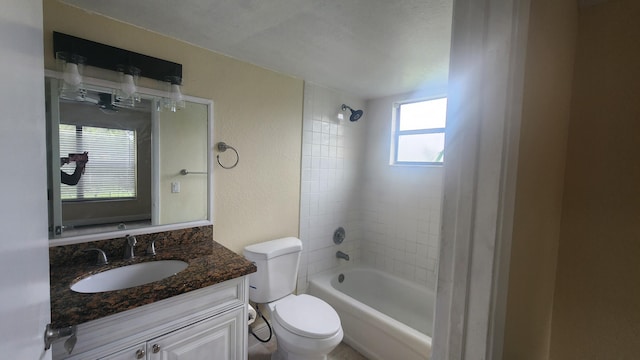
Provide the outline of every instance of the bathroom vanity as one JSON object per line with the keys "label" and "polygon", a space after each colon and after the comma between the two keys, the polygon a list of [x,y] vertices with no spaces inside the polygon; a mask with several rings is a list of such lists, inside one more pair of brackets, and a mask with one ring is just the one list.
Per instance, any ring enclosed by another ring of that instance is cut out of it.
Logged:
{"label": "bathroom vanity", "polygon": [[[164,91],[138,87],[139,102],[132,107],[118,103],[117,95],[120,84],[108,80],[83,77],[84,90],[67,97],[63,74],[49,71],[46,80],[48,179],[50,249],[51,323],[45,332],[45,341],[60,338],[51,345],[54,359],[246,359],[248,286],[247,275],[257,270],[253,264],[213,240],[213,165],[212,160],[213,104],[211,100],[183,96],[185,104],[180,111],[162,109]],[[73,156],[88,153],[89,161],[85,171],[74,184],[62,179],[76,172],[71,166]],[[126,168],[135,176],[125,176],[120,171]],[[111,281],[121,284],[110,288]],[[75,338],[69,335],[75,326]],[[120,157],[120,151],[130,157]],[[135,272],[142,268],[143,276]]]}
{"label": "bathroom vanity", "polygon": [[[115,97],[121,84],[106,80],[83,77],[84,91],[68,97],[63,74],[49,71],[46,81],[47,107],[47,136],[50,249],[51,323],[44,340],[61,338],[52,344],[53,359],[247,359],[248,274],[256,271],[255,265],[213,240],[213,101],[184,95],[184,108],[179,111],[162,110],[164,92],[138,87],[139,102],[133,107],[125,106]],[[69,168],[72,156],[85,153],[90,158],[85,172],[74,185],[61,179],[77,172]],[[136,176],[99,177],[105,174],[120,174],[125,167]],[[131,278],[138,280],[137,269],[142,269],[144,281],[135,283]],[[117,150],[130,155],[124,158],[113,154]],[[123,140],[112,146],[102,146],[116,139]],[[67,337],[75,326],[75,337]],[[110,288],[111,280],[121,285]],[[105,132],[104,138],[93,136]],[[179,263],[179,268],[168,267]]]}
{"label": "bathroom vanity", "polygon": [[[51,304],[52,326],[56,329],[76,325],[77,342],[70,355],[64,347],[65,339],[55,342],[53,347],[53,359],[246,359],[248,286],[247,275],[255,271],[255,266],[249,261],[211,240],[211,226],[189,229],[138,236],[139,248],[144,249],[147,243],[154,241],[158,251],[155,256],[148,256],[141,250],[140,255],[128,261],[120,260],[124,239],[113,239],[51,248]],[[182,260],[189,265],[177,274],[148,284],[120,290],[95,293],[76,293],[69,286],[86,276],[135,263],[164,260]],[[110,258],[108,265],[94,265],[95,253],[83,251],[94,246],[103,249]]]}
{"label": "bathroom vanity", "polygon": [[71,354],[67,354],[62,341],[55,343],[53,347],[53,359],[185,359],[246,359],[246,321],[247,317],[246,296],[247,287],[245,277],[236,279],[120,313],[78,325],[77,330],[77,343]]}

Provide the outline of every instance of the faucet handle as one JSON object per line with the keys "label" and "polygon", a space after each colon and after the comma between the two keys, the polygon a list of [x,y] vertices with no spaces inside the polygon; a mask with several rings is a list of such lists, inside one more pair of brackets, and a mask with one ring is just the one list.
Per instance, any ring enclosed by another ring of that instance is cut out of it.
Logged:
{"label": "faucet handle", "polygon": [[126,239],[127,241],[129,246],[136,246],[137,242],[136,237],[131,235],[126,235]]}
{"label": "faucet handle", "polygon": [[95,251],[98,253],[98,256],[96,261],[96,265],[104,265],[108,264],[108,260],[106,255],[104,251],[98,248],[89,248],[83,250],[84,252]]}
{"label": "faucet handle", "polygon": [[132,259],[135,257],[135,253],[134,249],[137,243],[135,236],[130,235],[126,235],[125,237],[126,241],[125,246],[123,259],[128,260]]}
{"label": "faucet handle", "polygon": [[150,241],[146,250],[146,254],[149,255],[155,256],[156,254],[155,243],[156,239],[154,239]]}

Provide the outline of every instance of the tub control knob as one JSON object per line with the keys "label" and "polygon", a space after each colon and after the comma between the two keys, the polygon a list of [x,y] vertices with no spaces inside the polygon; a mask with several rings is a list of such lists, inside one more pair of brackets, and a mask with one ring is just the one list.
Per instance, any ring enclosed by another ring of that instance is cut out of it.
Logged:
{"label": "tub control knob", "polygon": [[333,236],[333,242],[336,244],[340,244],[344,241],[346,234],[345,229],[342,227],[340,227],[336,229]]}
{"label": "tub control knob", "polygon": [[152,348],[153,353],[158,353],[160,350],[160,346],[158,344],[154,344]]}

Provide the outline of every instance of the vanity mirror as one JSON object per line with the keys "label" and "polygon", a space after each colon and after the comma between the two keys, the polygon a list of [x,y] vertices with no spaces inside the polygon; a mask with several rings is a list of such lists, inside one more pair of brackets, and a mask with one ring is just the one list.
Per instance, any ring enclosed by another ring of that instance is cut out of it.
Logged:
{"label": "vanity mirror", "polygon": [[163,92],[151,89],[137,88],[141,100],[131,107],[113,100],[119,85],[109,81],[87,78],[83,79],[86,92],[81,98],[70,99],[60,95],[59,73],[47,72],[46,86],[47,102],[47,138],[49,233],[52,245],[62,245],[160,231],[212,224],[212,101],[185,96],[185,107],[174,112],[164,109],[161,103]]}

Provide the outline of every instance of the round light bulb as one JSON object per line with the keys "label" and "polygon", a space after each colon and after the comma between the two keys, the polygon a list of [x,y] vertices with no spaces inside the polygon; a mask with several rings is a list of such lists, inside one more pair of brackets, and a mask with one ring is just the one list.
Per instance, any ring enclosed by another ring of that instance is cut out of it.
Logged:
{"label": "round light bulb", "polygon": [[137,89],[134,80],[133,75],[129,74],[124,74],[123,80],[121,84],[121,89],[124,94],[128,97],[129,97],[135,93]]}
{"label": "round light bulb", "polygon": [[183,96],[180,90],[180,86],[177,84],[171,84],[171,96],[172,100],[178,101],[182,101],[183,100]]}
{"label": "round light bulb", "polygon": [[74,86],[78,86],[82,82],[82,78],[80,74],[78,69],[78,65],[74,63],[67,63],[65,67],[65,71],[63,76],[63,80],[70,85]]}

